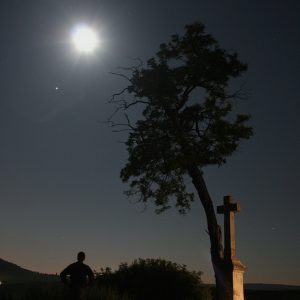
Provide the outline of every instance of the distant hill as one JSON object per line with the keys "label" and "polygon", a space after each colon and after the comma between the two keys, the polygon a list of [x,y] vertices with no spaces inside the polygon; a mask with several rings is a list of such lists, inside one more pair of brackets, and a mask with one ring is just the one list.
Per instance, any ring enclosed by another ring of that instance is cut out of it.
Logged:
{"label": "distant hill", "polygon": [[245,284],[244,288],[246,289],[244,290],[248,290],[265,291],[280,291],[291,290],[295,290],[300,291],[300,286],[289,285],[277,284],[262,284],[252,283],[250,284]]}
{"label": "distant hill", "polygon": [[20,267],[17,265],[4,260],[0,258],[0,280],[2,284],[5,283],[24,283],[40,281],[55,281],[58,279],[57,276],[53,275],[44,274],[36,272],[33,272]]}

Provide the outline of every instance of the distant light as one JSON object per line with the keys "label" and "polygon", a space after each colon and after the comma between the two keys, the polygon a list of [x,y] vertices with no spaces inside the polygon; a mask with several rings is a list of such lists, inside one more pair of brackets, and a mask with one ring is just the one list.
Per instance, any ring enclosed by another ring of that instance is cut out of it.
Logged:
{"label": "distant light", "polygon": [[56,90],[58,90],[60,88],[56,86],[55,89]]}
{"label": "distant light", "polygon": [[95,50],[98,46],[99,42],[98,38],[94,30],[88,26],[83,24],[75,27],[72,33],[72,40],[75,47],[78,51],[82,53],[89,54],[95,51]]}

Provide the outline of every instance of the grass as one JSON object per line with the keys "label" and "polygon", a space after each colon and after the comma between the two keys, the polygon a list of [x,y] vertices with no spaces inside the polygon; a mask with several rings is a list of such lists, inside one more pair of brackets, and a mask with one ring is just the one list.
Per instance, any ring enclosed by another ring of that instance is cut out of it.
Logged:
{"label": "grass", "polygon": [[[0,299],[3,300],[64,300],[68,298],[68,292],[67,288],[63,286],[60,282],[53,282],[49,283],[37,282],[36,283],[18,284],[12,284],[4,285],[0,286]],[[119,295],[117,292],[110,288],[101,287],[93,286],[89,291],[88,300],[135,300],[129,296],[123,295]]]}
{"label": "grass", "polygon": [[[20,283],[4,285],[0,285],[0,299],[3,300],[63,300],[68,299],[67,295],[68,291],[60,282],[37,282],[33,283],[22,284]],[[300,300],[300,291],[294,290],[296,291],[265,291],[245,290],[245,300]],[[135,299],[127,295],[121,295],[116,291],[114,289],[102,286],[98,286],[94,285],[89,291],[88,300],[143,300],[141,299]],[[208,295],[202,294],[203,300],[212,299],[209,291]]]}

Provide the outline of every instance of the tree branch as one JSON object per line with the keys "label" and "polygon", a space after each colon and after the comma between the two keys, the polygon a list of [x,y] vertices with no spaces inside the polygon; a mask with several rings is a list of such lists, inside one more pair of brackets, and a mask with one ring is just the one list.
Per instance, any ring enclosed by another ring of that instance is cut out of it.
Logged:
{"label": "tree branch", "polygon": [[108,73],[110,74],[122,77],[129,81],[130,83],[131,81],[131,79],[125,75],[121,73],[111,72]]}
{"label": "tree branch", "polygon": [[128,87],[125,88],[121,91],[112,95],[111,99],[107,102],[110,103],[116,103],[121,101],[119,100],[115,100],[115,98],[121,95],[127,90],[128,90]]}
{"label": "tree branch", "polygon": [[[131,125],[130,119],[129,118],[127,114],[124,114],[125,117],[127,121],[127,123],[116,123],[110,119],[108,120],[109,126],[113,128],[114,127],[124,126],[128,127],[127,129],[113,130],[113,132],[117,132],[130,131],[135,129],[135,127]],[[116,113],[115,111],[114,114]],[[118,112],[118,109],[117,110]]]}
{"label": "tree branch", "polygon": [[192,91],[197,87],[193,85],[194,86],[187,86],[184,91],[181,98],[181,102],[180,100],[178,107],[177,105],[177,111],[179,111],[186,103],[189,99],[189,96]]}

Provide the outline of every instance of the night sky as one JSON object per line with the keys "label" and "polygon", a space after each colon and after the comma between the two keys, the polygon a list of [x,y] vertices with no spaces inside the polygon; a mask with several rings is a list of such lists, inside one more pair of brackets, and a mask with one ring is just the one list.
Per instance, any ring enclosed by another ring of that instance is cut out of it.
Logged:
{"label": "night sky", "polygon": [[[0,202],[0,257],[34,271],[57,273],[74,260],[78,251],[83,250],[87,255],[87,263],[94,269],[109,266],[114,269],[122,262],[130,262],[137,258],[163,258],[185,265],[192,270],[202,270],[204,282],[213,282],[213,276],[209,252],[209,242],[203,210],[197,197],[189,214],[181,217],[174,208],[158,216],[151,205],[143,212],[143,206],[131,204],[122,193],[128,187],[119,180],[119,172],[126,161],[125,137],[114,132],[104,123],[114,109],[107,103],[112,94],[121,90],[127,82],[108,73],[118,71],[117,66],[129,66],[133,63],[130,57],[137,57],[146,60],[156,52],[160,43],[168,41],[172,34],[183,33],[184,25],[197,21],[204,22],[207,32],[212,34],[225,49],[238,51],[241,60],[248,63],[250,70],[238,81],[244,84],[249,97],[238,106],[239,111],[251,114],[255,136],[249,141],[245,141],[224,167],[209,167],[204,170],[208,186],[216,205],[221,205],[224,195],[231,194],[241,204],[242,210],[236,217],[237,256],[247,267],[245,282],[300,284],[300,229],[299,222],[300,108],[300,5],[300,1],[192,0],[181,1],[167,0],[109,0],[103,1],[77,0],[0,0],[0,7]],[[72,28],[80,22],[86,22],[95,28],[101,38],[101,47],[92,55],[80,55],[69,41]],[[222,216],[218,216],[222,225]]]}

